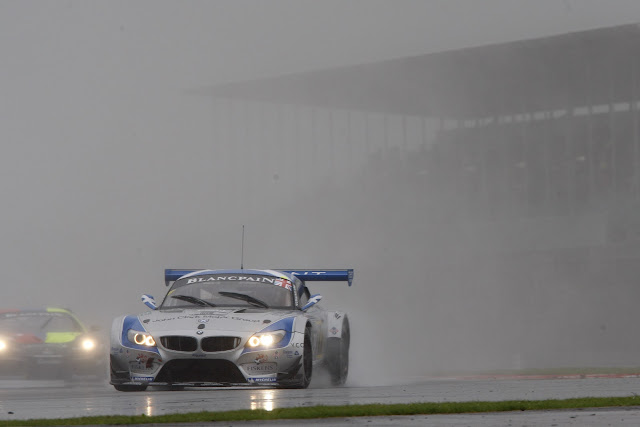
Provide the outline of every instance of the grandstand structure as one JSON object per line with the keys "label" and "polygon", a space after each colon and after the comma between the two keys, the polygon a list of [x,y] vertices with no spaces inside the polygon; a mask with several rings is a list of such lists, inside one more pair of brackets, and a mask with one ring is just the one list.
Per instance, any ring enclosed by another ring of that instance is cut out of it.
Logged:
{"label": "grandstand structure", "polygon": [[[294,123],[297,112],[310,116],[309,128],[318,134],[318,114],[325,114],[326,135],[345,134],[343,145],[348,146],[350,155],[366,159],[357,166],[371,170],[372,155],[378,152],[386,167],[402,170],[402,185],[408,185],[421,197],[438,200],[430,218],[452,224],[482,224],[486,234],[506,233],[514,243],[509,246],[513,258],[522,259],[533,270],[544,264],[567,270],[574,275],[613,277],[631,281],[640,271],[640,27],[634,24],[429,54],[360,65],[288,75],[256,81],[233,83],[206,89],[206,94],[222,101],[281,105]],[[383,141],[371,150],[372,120],[378,122]],[[341,131],[336,124],[340,115],[344,117]],[[332,151],[340,142],[331,139]],[[354,153],[352,146],[365,147]],[[387,154],[393,150],[399,159]]]}

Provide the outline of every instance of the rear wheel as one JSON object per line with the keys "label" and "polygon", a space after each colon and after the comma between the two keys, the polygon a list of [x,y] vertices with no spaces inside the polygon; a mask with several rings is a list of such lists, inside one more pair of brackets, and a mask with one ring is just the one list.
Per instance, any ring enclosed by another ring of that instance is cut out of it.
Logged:
{"label": "rear wheel", "polygon": [[348,319],[346,316],[343,321],[341,338],[327,338],[327,366],[330,376],[332,385],[337,386],[344,385],[348,376],[349,364],[350,329]]}

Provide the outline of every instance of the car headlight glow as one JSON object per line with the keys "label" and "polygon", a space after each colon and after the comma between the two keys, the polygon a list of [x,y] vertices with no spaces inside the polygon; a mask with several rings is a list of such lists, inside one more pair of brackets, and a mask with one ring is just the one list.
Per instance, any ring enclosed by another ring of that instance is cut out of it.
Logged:
{"label": "car headlight glow", "polygon": [[5,340],[1,339],[0,340],[0,352],[2,352],[6,350],[7,348],[7,342]]}
{"label": "car headlight glow", "polygon": [[279,330],[277,331],[273,331],[252,335],[247,342],[247,346],[252,348],[261,346],[265,347],[269,347],[281,341],[284,337],[286,332],[283,330]]}
{"label": "car headlight glow", "polygon": [[82,341],[81,345],[82,349],[86,351],[90,351],[94,349],[95,347],[95,341],[90,338],[86,338]]}
{"label": "car headlight glow", "polygon": [[138,345],[150,347],[156,346],[156,343],[154,339],[151,334],[144,332],[137,331],[130,329],[127,334],[127,337],[129,341]]}

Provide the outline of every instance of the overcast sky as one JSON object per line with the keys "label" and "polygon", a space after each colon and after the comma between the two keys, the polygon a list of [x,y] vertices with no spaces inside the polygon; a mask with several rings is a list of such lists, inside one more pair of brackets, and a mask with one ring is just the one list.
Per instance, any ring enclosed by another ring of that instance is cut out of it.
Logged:
{"label": "overcast sky", "polygon": [[[201,200],[211,195],[210,147],[212,142],[211,101],[187,94],[189,89],[229,82],[515,40],[640,21],[640,0],[244,0],[172,1],[160,0],[58,1],[0,0],[0,196],[2,200],[0,231],[0,268],[3,278],[3,305],[59,304],[69,306],[84,315],[96,312],[104,316],[141,308],[137,298],[141,290],[161,294],[161,268],[210,265],[211,254],[201,252],[202,243],[193,243],[203,236],[208,239],[225,229],[212,205],[204,212]],[[214,267],[226,267],[238,258],[235,251]],[[117,270],[124,270],[124,279],[115,277]]]}

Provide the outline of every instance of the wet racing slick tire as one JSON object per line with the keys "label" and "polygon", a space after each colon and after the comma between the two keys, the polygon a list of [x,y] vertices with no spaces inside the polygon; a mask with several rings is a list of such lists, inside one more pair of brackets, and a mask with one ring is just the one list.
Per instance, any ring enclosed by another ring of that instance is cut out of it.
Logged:
{"label": "wet racing slick tire", "polygon": [[[125,384],[112,384],[116,391],[124,392],[145,391],[148,387],[147,385]],[[119,372],[114,369],[114,362],[112,358],[109,365],[110,372],[110,376],[111,380],[116,382],[125,381],[129,381],[129,373],[121,371]]]}
{"label": "wet racing slick tire", "polygon": [[126,392],[144,391],[147,389],[147,385],[122,385],[114,384],[113,386],[117,391]]}
{"label": "wet racing slick tire", "polygon": [[332,338],[327,338],[327,368],[333,386],[343,386],[348,376],[349,362],[350,330],[348,318],[345,316],[342,326],[342,333],[340,338],[330,337]]}
{"label": "wet racing slick tire", "polygon": [[311,339],[311,329],[308,325],[305,329],[302,361],[300,369],[301,375],[299,382],[290,384],[286,384],[280,387],[282,388],[301,389],[307,388],[311,382],[313,363],[313,357]]}

